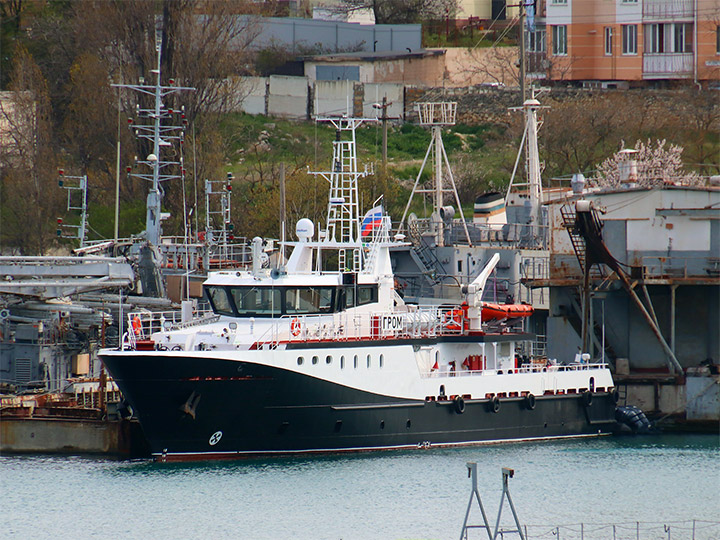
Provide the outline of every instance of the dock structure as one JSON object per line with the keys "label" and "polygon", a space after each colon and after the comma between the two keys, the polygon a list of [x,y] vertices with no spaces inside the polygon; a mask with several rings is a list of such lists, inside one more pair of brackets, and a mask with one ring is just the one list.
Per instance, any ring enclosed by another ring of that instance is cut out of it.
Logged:
{"label": "dock structure", "polygon": [[[720,190],[716,187],[669,185],[646,187],[625,184],[611,189],[597,188],[553,193],[547,205],[550,239],[549,273],[545,278],[528,280],[527,285],[548,288],[551,308],[547,323],[547,355],[560,358],[582,349],[611,363],[623,398],[656,416],[672,413],[685,419],[717,426],[720,404],[718,399],[717,367],[720,362],[720,261],[716,247],[720,244]],[[579,232],[577,207],[591,205],[596,216],[597,238],[589,242]],[[703,376],[707,384],[686,384],[687,379]],[[603,256],[597,251],[598,241],[605,247]]]}

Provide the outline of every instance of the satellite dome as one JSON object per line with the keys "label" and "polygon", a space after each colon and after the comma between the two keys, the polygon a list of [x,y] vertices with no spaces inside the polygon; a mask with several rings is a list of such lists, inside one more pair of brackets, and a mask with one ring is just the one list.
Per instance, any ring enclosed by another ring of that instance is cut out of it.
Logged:
{"label": "satellite dome", "polygon": [[297,222],[295,230],[296,235],[300,241],[307,241],[311,239],[314,235],[314,224],[311,219],[306,218],[302,218]]}

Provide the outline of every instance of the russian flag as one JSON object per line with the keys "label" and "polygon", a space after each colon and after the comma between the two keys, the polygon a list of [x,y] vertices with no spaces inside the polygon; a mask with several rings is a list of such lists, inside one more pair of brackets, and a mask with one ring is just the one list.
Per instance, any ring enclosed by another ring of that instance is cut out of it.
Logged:
{"label": "russian flag", "polygon": [[368,211],[364,217],[361,224],[361,236],[364,237],[368,236],[373,230],[381,228],[382,222],[383,210],[381,205],[378,205]]}

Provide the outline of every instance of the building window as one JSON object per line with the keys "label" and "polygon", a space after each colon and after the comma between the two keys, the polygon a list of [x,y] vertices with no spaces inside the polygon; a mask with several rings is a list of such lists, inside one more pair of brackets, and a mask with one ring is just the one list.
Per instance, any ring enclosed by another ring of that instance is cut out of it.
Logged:
{"label": "building window", "polygon": [[536,30],[534,31],[528,31],[526,35],[527,35],[527,52],[545,52],[545,31],[541,30]]}
{"label": "building window", "polygon": [[716,54],[720,54],[720,26],[719,24],[716,28]]}
{"label": "building window", "polygon": [[689,53],[693,51],[692,42],[692,35],[693,29],[691,24],[687,23],[675,23],[674,25],[673,40],[674,52],[679,53]]}
{"label": "building window", "polygon": [[552,3],[554,5],[565,5],[568,3],[567,0],[552,0],[551,4]]}
{"label": "building window", "polygon": [[623,54],[630,55],[637,54],[637,25],[622,25],[623,50]]}
{"label": "building window", "polygon": [[556,55],[567,55],[567,26],[563,25],[557,26],[552,26],[553,54]]}
{"label": "building window", "polygon": [[645,26],[645,52],[653,54],[690,53],[693,51],[693,25],[690,23],[661,23],[659,24],[650,24]]}
{"label": "building window", "polygon": [[613,31],[612,27],[604,27],[604,54],[607,56],[612,56],[613,52]]}

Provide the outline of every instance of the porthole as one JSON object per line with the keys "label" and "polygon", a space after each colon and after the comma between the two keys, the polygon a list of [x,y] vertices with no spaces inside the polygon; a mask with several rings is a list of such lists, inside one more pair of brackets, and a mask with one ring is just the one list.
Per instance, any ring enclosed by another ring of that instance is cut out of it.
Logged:
{"label": "porthole", "polygon": [[304,357],[301,356],[297,358],[297,364],[298,366],[303,365],[304,361]]}
{"label": "porthole", "polygon": [[312,364],[315,365],[317,364],[319,360],[318,356],[313,356],[312,359]]}
{"label": "porthole", "polygon": [[354,358],[354,368],[356,369],[358,368],[359,360],[357,355],[355,355]]}
{"label": "porthole", "polygon": [[328,365],[332,363],[332,359],[333,360],[331,355],[327,355],[325,360]]}
{"label": "porthole", "polygon": [[340,357],[340,368],[343,369],[344,369],[345,365],[345,359],[344,355]]}
{"label": "porthole", "polygon": [[385,422],[383,419],[380,423],[380,428],[383,429],[385,428]]}
{"label": "porthole", "polygon": [[379,357],[379,367],[382,368],[384,367],[384,356],[382,353]]}
{"label": "porthole", "polygon": [[366,360],[367,368],[370,368],[371,366],[371,356],[372,355],[368,354]]}
{"label": "porthole", "polygon": [[406,428],[409,429],[411,428],[411,421],[409,418],[406,423]]}

